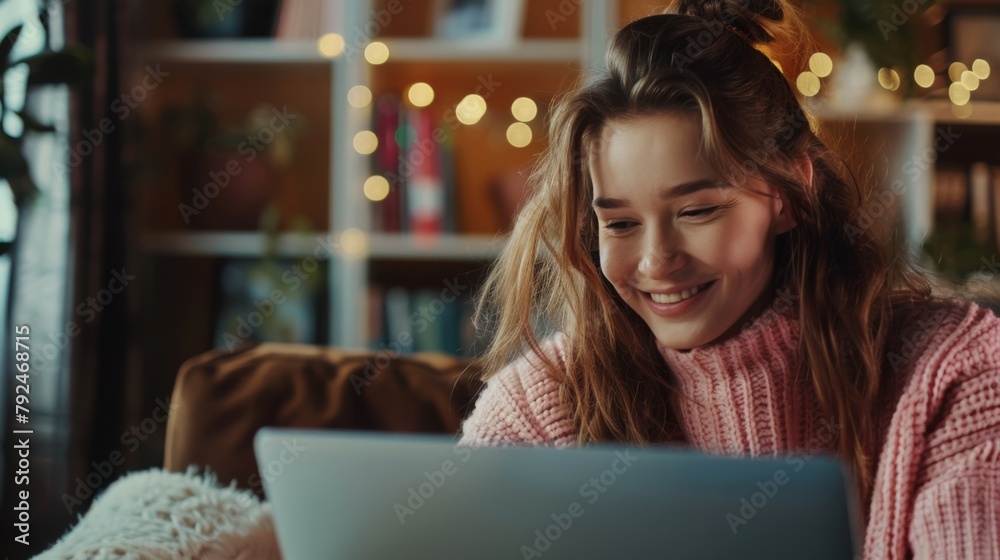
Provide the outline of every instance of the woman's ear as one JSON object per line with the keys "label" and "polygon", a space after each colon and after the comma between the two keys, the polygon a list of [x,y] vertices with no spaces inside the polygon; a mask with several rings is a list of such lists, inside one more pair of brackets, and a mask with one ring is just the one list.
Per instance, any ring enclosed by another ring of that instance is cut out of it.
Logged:
{"label": "woman's ear", "polygon": [[804,154],[795,161],[796,167],[803,182],[803,185],[808,189],[812,188],[813,184],[813,165],[811,159],[808,155]]}
{"label": "woman's ear", "polygon": [[788,206],[784,196],[779,193],[774,204],[777,204],[774,222],[775,230],[775,234],[782,234],[794,228],[797,224],[790,214]]}
{"label": "woman's ear", "polygon": [[[775,220],[776,230],[776,234],[781,234],[791,230],[797,226],[789,211],[787,202],[784,197],[779,192],[778,199],[778,207]],[[795,166],[802,181],[807,189],[812,188],[813,180],[813,167],[811,158],[804,154],[794,161]]]}

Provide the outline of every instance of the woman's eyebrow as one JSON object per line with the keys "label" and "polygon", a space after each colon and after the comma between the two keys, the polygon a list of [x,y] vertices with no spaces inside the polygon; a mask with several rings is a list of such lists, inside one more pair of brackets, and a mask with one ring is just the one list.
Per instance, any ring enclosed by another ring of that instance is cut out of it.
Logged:
{"label": "woman's eyebrow", "polygon": [[[658,194],[661,199],[668,198],[676,198],[692,194],[701,190],[712,188],[731,188],[731,185],[723,181],[711,179],[700,179],[694,181],[686,182],[668,189],[665,189]],[[598,197],[593,200],[592,204],[594,208],[607,209],[627,208],[631,204],[626,200],[618,198],[602,197]]]}

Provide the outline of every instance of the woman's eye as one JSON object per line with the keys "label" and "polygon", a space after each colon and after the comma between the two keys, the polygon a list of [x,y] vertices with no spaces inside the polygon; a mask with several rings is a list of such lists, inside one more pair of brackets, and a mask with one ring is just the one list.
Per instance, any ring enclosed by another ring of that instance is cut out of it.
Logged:
{"label": "woman's eye", "polygon": [[714,206],[710,207],[687,211],[680,214],[681,216],[690,217],[700,217],[709,215],[716,211],[721,206]]}
{"label": "woman's eye", "polygon": [[626,221],[618,221],[614,222],[609,222],[604,228],[612,230],[621,231],[627,229],[633,226],[636,222]]}

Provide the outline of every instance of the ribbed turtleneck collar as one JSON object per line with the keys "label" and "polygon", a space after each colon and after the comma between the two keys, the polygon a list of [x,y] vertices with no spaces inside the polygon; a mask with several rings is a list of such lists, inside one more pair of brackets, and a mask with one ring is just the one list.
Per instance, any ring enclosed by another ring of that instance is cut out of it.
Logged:
{"label": "ribbed turtleneck collar", "polygon": [[687,440],[702,451],[722,454],[763,456],[809,450],[829,450],[835,445],[834,426],[821,418],[821,410],[810,383],[800,372],[799,325],[797,319],[770,309],[742,331],[726,340],[685,351],[669,349],[658,344],[660,352],[679,384],[682,394],[678,411]]}

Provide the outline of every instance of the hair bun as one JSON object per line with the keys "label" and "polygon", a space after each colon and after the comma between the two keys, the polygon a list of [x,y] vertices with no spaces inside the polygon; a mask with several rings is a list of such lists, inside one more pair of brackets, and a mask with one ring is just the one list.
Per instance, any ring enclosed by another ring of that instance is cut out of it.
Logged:
{"label": "hair bun", "polygon": [[673,11],[678,14],[694,16],[709,20],[718,20],[736,29],[754,44],[771,42],[776,39],[775,26],[784,19],[785,12],[779,0],[678,0]]}

